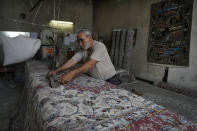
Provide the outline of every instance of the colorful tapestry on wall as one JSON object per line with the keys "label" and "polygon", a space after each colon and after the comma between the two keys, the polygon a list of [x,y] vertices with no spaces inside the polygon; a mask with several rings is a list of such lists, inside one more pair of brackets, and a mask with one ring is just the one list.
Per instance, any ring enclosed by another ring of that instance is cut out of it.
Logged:
{"label": "colorful tapestry on wall", "polygon": [[148,62],[151,63],[170,65],[183,66],[188,66],[189,64],[189,60],[190,40],[191,26],[192,20],[193,0],[166,0],[161,2],[153,4],[152,4],[151,8],[150,29],[149,37],[148,50]]}

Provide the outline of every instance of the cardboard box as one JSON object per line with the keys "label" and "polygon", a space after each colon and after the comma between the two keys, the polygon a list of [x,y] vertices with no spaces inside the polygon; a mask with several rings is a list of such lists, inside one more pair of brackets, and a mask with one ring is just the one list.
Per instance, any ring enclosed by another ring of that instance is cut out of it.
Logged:
{"label": "cardboard box", "polygon": [[50,46],[42,46],[42,59],[47,59],[54,56],[54,47]]}

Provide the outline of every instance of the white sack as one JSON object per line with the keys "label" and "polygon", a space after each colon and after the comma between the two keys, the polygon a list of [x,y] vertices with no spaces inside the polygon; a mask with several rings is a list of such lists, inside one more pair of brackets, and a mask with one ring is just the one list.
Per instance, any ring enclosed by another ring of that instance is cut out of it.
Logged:
{"label": "white sack", "polygon": [[3,55],[4,57],[3,48],[3,47],[1,39],[0,40],[0,67],[3,63],[3,57],[4,59]]}
{"label": "white sack", "polygon": [[4,66],[6,65],[13,64],[25,61],[33,57],[36,53],[40,47],[41,43],[42,42],[38,39],[29,38],[21,35],[16,37],[12,38],[5,36],[1,35],[3,36],[0,36],[3,46],[4,60],[3,64]]}

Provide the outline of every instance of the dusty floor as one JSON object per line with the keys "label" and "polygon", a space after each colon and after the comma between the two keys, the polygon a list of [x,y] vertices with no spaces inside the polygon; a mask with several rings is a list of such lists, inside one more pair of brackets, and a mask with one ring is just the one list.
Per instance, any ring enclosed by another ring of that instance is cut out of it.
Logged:
{"label": "dusty floor", "polygon": [[[191,98],[187,96],[182,95],[175,93],[174,92],[159,88],[143,82],[136,81],[129,84],[124,84],[120,86],[125,89],[130,91],[133,89],[138,93],[142,95],[145,99],[148,99],[169,109],[180,114],[181,114],[190,120],[195,121],[197,121],[197,99]],[[9,118],[13,118],[13,116],[17,114],[16,112],[22,101],[23,85],[15,83],[13,79],[4,77],[0,77],[0,123],[1,131],[8,131],[9,129],[9,123],[11,119]]]}
{"label": "dusty floor", "polygon": [[176,112],[184,116],[190,120],[195,121],[197,122],[197,99],[180,94],[164,89],[154,86],[151,85],[144,82],[138,81],[136,81],[129,84],[124,84],[120,86],[124,88],[127,90],[131,91],[132,89],[136,92],[140,94],[146,99],[153,101],[157,104],[161,105],[167,108],[172,111]]}
{"label": "dusty floor", "polygon": [[9,126],[10,118],[14,118],[13,117],[16,113],[17,110],[16,109],[20,106],[22,95],[23,88],[23,84],[19,84],[14,82],[13,80],[14,79],[9,76],[1,76],[0,79],[0,123],[1,131],[7,131],[9,130]]}

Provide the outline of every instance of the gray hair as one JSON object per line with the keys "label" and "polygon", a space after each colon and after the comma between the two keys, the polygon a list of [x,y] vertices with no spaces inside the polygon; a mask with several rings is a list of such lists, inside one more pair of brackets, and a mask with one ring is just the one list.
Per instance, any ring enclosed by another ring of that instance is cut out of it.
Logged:
{"label": "gray hair", "polygon": [[76,32],[76,36],[77,35],[82,32],[85,33],[86,37],[90,36],[91,35],[92,37],[91,31],[89,29],[83,28],[81,29],[80,29]]}

